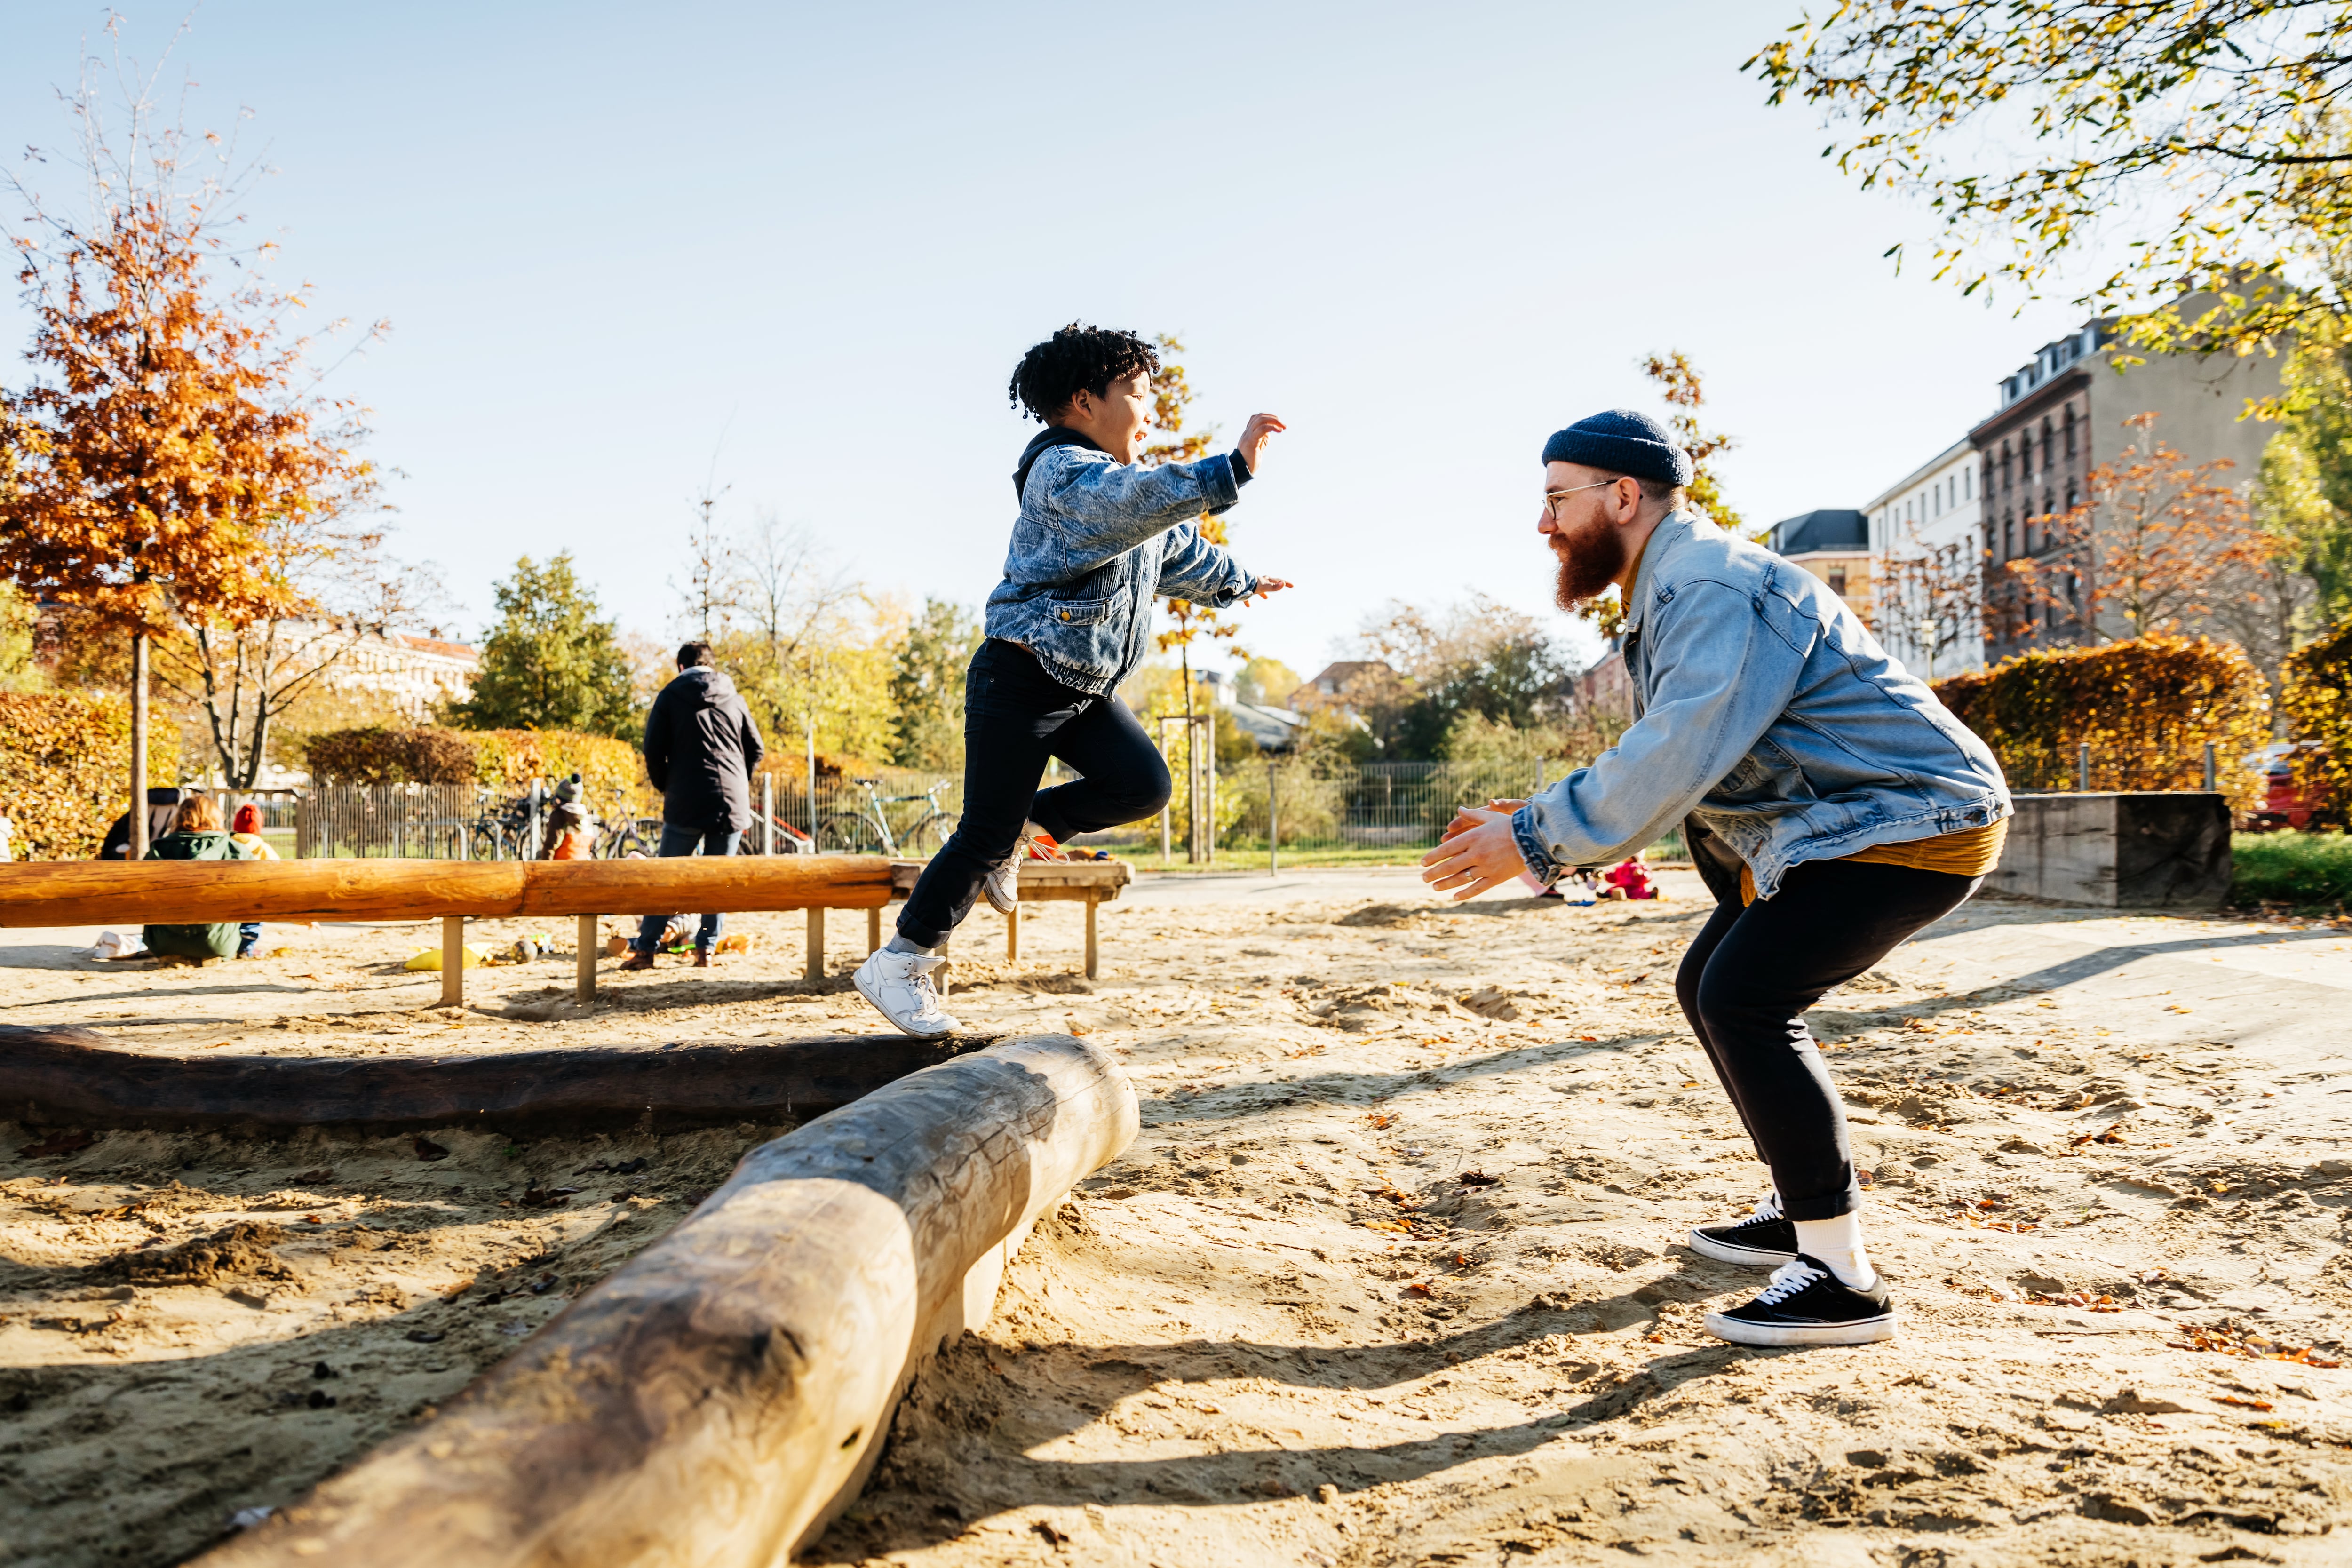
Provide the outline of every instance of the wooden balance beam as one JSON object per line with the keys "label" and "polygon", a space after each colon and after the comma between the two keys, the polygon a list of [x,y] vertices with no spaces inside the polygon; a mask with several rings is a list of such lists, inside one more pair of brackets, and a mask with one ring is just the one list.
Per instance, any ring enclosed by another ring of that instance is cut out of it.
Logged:
{"label": "wooden balance beam", "polygon": [[[1134,879],[1129,863],[1115,860],[1029,861],[1022,863],[1018,887],[1018,902],[1080,901],[1085,904],[1085,976],[1090,980],[1098,978],[1097,906],[1118,898],[1119,889]],[[898,860],[891,862],[896,899],[903,900],[912,889],[927,861]],[[1020,915],[1016,912],[1005,918],[1007,962],[1019,961]],[[880,910],[869,910],[868,952],[880,946]]]}
{"label": "wooden balance beam", "polygon": [[990,1316],[1005,1266],[1031,1228],[1078,1179],[1118,1155],[1139,1130],[1137,1092],[1109,1055],[1066,1036],[1018,1039],[917,1072],[750,1152],[727,1182],[674,1229],[578,1300],[431,1418],[399,1434],[268,1521],[198,1559],[198,1568],[309,1568],[312,1564],[365,1564],[369,1568],[773,1568],[856,1496],[878,1456],[901,1392],[939,1346]]}
{"label": "wooden balance beam", "polygon": [[808,910],[811,977],[822,976],[824,913],[826,908],[865,908],[877,914],[894,893],[892,862],[864,856],[760,857],[746,856],[574,861],[476,862],[429,859],[320,859],[263,861],[59,862],[0,866],[0,928],[104,924],[204,924],[249,921],[399,921],[439,918],[443,923],[443,1005],[463,1004],[464,921],[471,918],[577,916],[579,998],[593,996],[598,918],[603,915]]}

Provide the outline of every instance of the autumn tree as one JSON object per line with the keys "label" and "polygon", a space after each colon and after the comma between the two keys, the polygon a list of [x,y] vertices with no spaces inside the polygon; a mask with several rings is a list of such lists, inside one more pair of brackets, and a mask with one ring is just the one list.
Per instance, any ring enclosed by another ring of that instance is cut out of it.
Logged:
{"label": "autumn tree", "polygon": [[[1734,437],[1704,429],[1697,414],[1706,402],[1701,374],[1684,353],[1670,350],[1666,354],[1651,354],[1640,363],[1643,374],[1660,386],[1669,411],[1666,424],[1692,460],[1695,473],[1686,489],[1692,506],[1727,531],[1745,535],[1748,531],[1744,519],[1728,506],[1711,459],[1737,445]],[[1613,639],[1623,633],[1624,617],[1622,594],[1614,586],[1578,606],[1571,614],[1590,624],[1603,637]]]}
{"label": "autumn tree", "polygon": [[1981,549],[1971,541],[1953,541],[1936,545],[1924,541],[1916,522],[1906,524],[1905,538],[1890,546],[1879,568],[1880,581],[1874,597],[1874,630],[1904,658],[1921,659],[1925,679],[1935,679],[1939,659],[1966,648],[1980,648],[1984,638],[1980,608],[1984,573]]}
{"label": "autumn tree", "polygon": [[473,730],[529,729],[565,730],[635,740],[639,727],[630,667],[611,619],[604,617],[593,592],[580,582],[568,551],[541,565],[526,555],[518,561],[513,574],[493,589],[499,618],[485,640],[470,697],[451,706],[450,719],[460,727]]}
{"label": "autumn tree", "polygon": [[2043,519],[2045,545],[2041,552],[2007,562],[2001,569],[2016,591],[1993,595],[1987,613],[2015,616],[2010,637],[2031,638],[2065,620],[2094,642],[2200,628],[2211,622],[2217,609],[2251,592],[2247,578],[2276,552],[2278,542],[2252,521],[2244,497],[2215,478],[2233,467],[2227,458],[2196,465],[2152,434],[2156,416],[2144,414],[2126,422],[2136,437],[2117,458],[2091,470],[2081,504]]}
{"label": "autumn tree", "polygon": [[[1215,437],[1214,426],[1186,427],[1195,396],[1181,357],[1187,350],[1177,337],[1163,332],[1154,339],[1161,353],[1160,369],[1153,375],[1154,425],[1166,438],[1144,447],[1136,458],[1143,466],[1194,461],[1206,455]],[[1229,643],[1239,635],[1239,626],[1229,618],[1232,612],[1172,596],[1164,602],[1171,626],[1156,635],[1160,651],[1177,650],[1183,681],[1184,712],[1189,721],[1193,714],[1192,682],[1190,663],[1191,647],[1201,638]],[[1225,517],[1204,513],[1195,521],[1201,538],[1221,546],[1230,543]],[[1232,651],[1245,658],[1247,654],[1236,647]]]}
{"label": "autumn tree", "polygon": [[[1445,757],[1465,718],[1511,731],[1538,731],[1563,714],[1571,668],[1568,657],[1535,616],[1475,594],[1465,601],[1437,612],[1396,601],[1365,619],[1356,637],[1359,657],[1375,666],[1351,697],[1387,755],[1407,759]],[[1381,668],[1395,670],[1402,681],[1381,679]]]}
{"label": "autumn tree", "polygon": [[806,526],[784,523],[773,510],[761,510],[747,531],[730,539],[723,656],[746,697],[760,715],[780,761],[795,735],[808,750],[877,760],[893,749],[888,691],[898,612],[877,605],[856,577],[839,563]]}
{"label": "autumn tree", "polygon": [[[303,291],[276,292],[257,278],[268,247],[236,248],[236,204],[253,172],[216,133],[195,139],[155,111],[152,74],[133,89],[118,140],[108,136],[94,63],[69,102],[79,130],[78,151],[59,157],[83,175],[89,195],[80,214],[59,210],[13,174],[7,181],[28,215],[10,237],[32,326],[33,382],[5,398],[8,483],[0,489],[0,572],[33,599],[62,605],[89,629],[128,637],[132,654],[131,856],[143,854],[149,645],[178,626],[238,629],[302,611],[302,573],[335,550],[320,526],[366,489],[370,468],[350,453],[362,430],[352,405],[314,395],[307,362],[314,339],[288,333],[285,320],[308,303]],[[232,261],[243,281],[221,285],[215,266]]]}
{"label": "autumn tree", "polygon": [[[2352,248],[2352,153],[2344,94],[2352,87],[2352,0],[2200,0],[2170,4],[2098,0],[1969,0],[1931,6],[1913,0],[1842,0],[1817,16],[1807,14],[1747,61],[1776,104],[1795,100],[1819,110],[1832,134],[1824,154],[1864,186],[1920,196],[1941,225],[1933,273],[1971,293],[1990,283],[2035,296],[2063,274],[2083,278],[2075,301],[2095,313],[2121,315],[2127,341],[2144,349],[2262,350],[2352,305],[2340,259]],[[2185,294],[2203,297],[2200,310],[2178,314],[2163,307]],[[2291,270],[2308,279],[2303,288],[2281,280]]]}
{"label": "autumn tree", "polygon": [[896,765],[945,771],[960,770],[963,762],[963,710],[967,668],[982,637],[979,620],[965,606],[931,598],[910,624],[895,650],[890,685],[896,739],[890,759]]}
{"label": "autumn tree", "polygon": [[331,520],[316,531],[330,548],[305,552],[307,569],[294,580],[303,597],[288,610],[242,623],[181,613],[170,633],[154,643],[154,678],[201,714],[226,786],[242,792],[257,785],[280,721],[299,705],[334,686],[363,647],[389,643],[402,629],[447,607],[435,568],[401,561],[388,552],[383,530]]}

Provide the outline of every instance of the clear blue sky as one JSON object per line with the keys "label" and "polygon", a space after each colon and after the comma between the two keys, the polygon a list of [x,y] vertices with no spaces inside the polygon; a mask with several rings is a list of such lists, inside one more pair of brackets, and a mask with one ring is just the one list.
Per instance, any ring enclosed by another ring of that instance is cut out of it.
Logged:
{"label": "clear blue sky", "polygon": [[[1394,596],[1435,605],[1475,589],[1534,610],[1547,604],[1549,562],[1531,533],[1544,435],[1596,407],[1655,405],[1636,360],[1679,347],[1706,371],[1712,422],[1741,441],[1723,465],[1732,501],[1753,520],[1864,502],[1990,410],[1998,380],[2076,319],[2063,304],[1988,308],[1881,258],[1890,244],[1929,233],[1921,214],[1838,177],[1810,112],[1770,109],[1738,64],[1795,16],[1800,0],[1692,0],[1648,5],[1205,4],[1179,7],[532,4],[351,6],[206,0],[176,55],[201,127],[249,107],[277,169],[247,207],[285,246],[278,274],[316,283],[320,314],[391,319],[394,332],[334,382],[373,409],[373,456],[395,468],[403,547],[439,562],[474,633],[514,557],[568,549],[625,626],[670,632],[688,506],[718,445],[727,511],[805,521],[875,588],[979,603],[996,581],[1013,505],[1008,472],[1027,433],[1003,390],[1021,350],[1068,319],[1184,334],[1205,414],[1230,436],[1259,407],[1292,426],[1232,520],[1243,559],[1300,585],[1247,616],[1249,644],[1309,673],[1366,615]],[[54,0],[5,0],[0,148],[59,144],[70,132],[57,99],[103,12]],[[126,37],[152,59],[182,13],[132,3]],[[0,346],[27,339],[14,300],[0,305]]]}

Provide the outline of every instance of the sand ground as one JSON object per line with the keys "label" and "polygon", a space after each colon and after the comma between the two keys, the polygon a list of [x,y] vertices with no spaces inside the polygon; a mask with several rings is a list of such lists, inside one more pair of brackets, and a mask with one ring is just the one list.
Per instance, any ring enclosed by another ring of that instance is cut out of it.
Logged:
{"label": "sand ground", "polygon": [[[1698,1320],[1761,1282],[1682,1247],[1689,1226],[1740,1212],[1766,1180],[1672,1004],[1673,965],[1704,911],[1686,876],[1665,904],[1575,910],[1518,899],[1435,908],[1407,874],[1150,880],[1104,914],[1104,978],[1077,977],[1078,910],[1032,915],[1015,969],[984,913],[962,946],[954,1006],[976,1030],[1081,1029],[1128,1061],[1146,1102],[1143,1137],[1037,1230],[990,1324],[920,1379],[868,1492],[807,1556],[815,1562],[1411,1564],[1610,1562],[2137,1564],[2340,1562],[2352,1508],[2352,1385],[2343,1369],[2352,1164],[2340,1107],[2352,942],[2332,928],[1969,905],[1815,1012],[1871,1180],[1871,1244],[1906,1319],[1903,1339],[1857,1350],[1757,1352],[1713,1342]],[[446,1160],[420,1161],[409,1140],[246,1142],[125,1133],[43,1154],[45,1130],[5,1127],[0,1202],[0,1550],[24,1563],[171,1563],[228,1528],[236,1510],[277,1505],[454,1389],[678,1215],[764,1128],[641,1140],[443,1140]],[[134,970],[68,958],[76,932],[0,950],[0,1021],[88,1023],[138,1048],[403,1052],[878,1028],[838,982],[802,984],[799,917],[749,918],[755,951],[716,969],[614,975],[588,1017],[562,1007],[570,959],[474,973],[461,1016],[435,1008],[438,979],[395,969],[430,928],[293,930],[282,958],[200,969]],[[840,972],[864,950],[863,921],[835,917],[830,962]]]}

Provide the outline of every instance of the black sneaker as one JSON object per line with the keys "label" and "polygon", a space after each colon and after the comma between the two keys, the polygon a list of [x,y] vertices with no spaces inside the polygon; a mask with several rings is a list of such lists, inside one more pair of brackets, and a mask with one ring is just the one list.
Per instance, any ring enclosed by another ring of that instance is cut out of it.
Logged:
{"label": "black sneaker", "polygon": [[1730,1342],[1758,1346],[1799,1346],[1857,1344],[1892,1339],[1895,1331],[1895,1311],[1883,1279],[1876,1279],[1866,1291],[1848,1287],[1817,1259],[1801,1254],[1773,1274],[1770,1283],[1753,1301],[1727,1311],[1708,1313],[1704,1321],[1707,1331]]}
{"label": "black sneaker", "polygon": [[1775,1195],[1767,1194],[1748,1219],[1733,1223],[1698,1227],[1689,1233],[1688,1246],[1703,1257],[1747,1267],[1776,1268],[1792,1261],[1799,1256],[1794,1226],[1780,1215]]}

